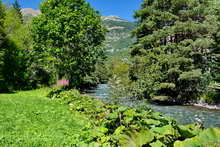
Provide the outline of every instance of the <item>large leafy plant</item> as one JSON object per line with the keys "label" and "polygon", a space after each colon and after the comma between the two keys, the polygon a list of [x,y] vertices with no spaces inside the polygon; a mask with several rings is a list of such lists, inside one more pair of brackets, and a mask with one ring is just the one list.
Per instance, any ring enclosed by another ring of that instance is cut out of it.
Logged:
{"label": "large leafy plant", "polygon": [[184,141],[191,140],[193,141],[198,138],[208,138],[202,142],[199,142],[203,144],[209,140],[217,141],[220,138],[218,129],[205,130],[204,131],[200,125],[190,125],[184,126],[178,125],[174,119],[163,116],[161,113],[152,111],[152,110],[147,108],[137,109],[129,107],[116,105],[112,105],[93,98],[86,95],[81,95],[77,90],[64,91],[60,92],[58,89],[58,92],[53,91],[51,97],[55,98],[62,103],[69,105],[71,111],[78,112],[85,116],[88,120],[88,124],[83,129],[83,133],[76,138],[80,141],[76,144],[79,146],[91,147],[95,146],[100,147],[115,147],[119,146],[126,147],[140,147],[144,146],[161,147],[171,146],[175,145],[184,144]]}

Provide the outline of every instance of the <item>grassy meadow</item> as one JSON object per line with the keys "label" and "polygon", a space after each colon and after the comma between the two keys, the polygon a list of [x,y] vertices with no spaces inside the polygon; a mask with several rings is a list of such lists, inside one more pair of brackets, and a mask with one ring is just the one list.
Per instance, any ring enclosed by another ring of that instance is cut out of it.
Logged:
{"label": "grassy meadow", "polygon": [[47,95],[49,89],[39,89],[41,90],[26,91],[22,92],[18,92],[11,94],[0,94],[0,146],[10,147],[17,146],[29,146],[33,147],[42,146],[69,146],[70,144],[74,144],[73,136],[77,134],[85,123],[81,117],[75,112],[70,112],[68,106],[64,105],[46,98],[46,93]]}

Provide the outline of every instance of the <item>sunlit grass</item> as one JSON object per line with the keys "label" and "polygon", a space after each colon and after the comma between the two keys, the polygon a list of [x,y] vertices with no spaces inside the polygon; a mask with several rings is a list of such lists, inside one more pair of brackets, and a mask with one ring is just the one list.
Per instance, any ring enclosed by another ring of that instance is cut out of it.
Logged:
{"label": "sunlit grass", "polygon": [[55,101],[46,98],[46,93],[47,95],[49,89],[39,89],[41,90],[27,91],[23,92],[19,92],[12,94],[0,94],[0,146],[49,146],[69,146],[74,143],[74,136],[80,132],[82,127],[86,122],[79,118],[79,114],[68,111],[68,106],[63,105]]}

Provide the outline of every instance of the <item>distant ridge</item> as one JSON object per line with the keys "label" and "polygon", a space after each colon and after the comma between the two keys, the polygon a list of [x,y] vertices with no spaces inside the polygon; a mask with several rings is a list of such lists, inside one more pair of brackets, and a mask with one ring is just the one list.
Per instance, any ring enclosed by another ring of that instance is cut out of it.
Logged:
{"label": "distant ridge", "polygon": [[107,33],[105,45],[106,45],[106,50],[109,55],[114,56],[127,56],[129,53],[129,47],[135,42],[135,38],[131,37],[131,32],[135,29],[136,25],[134,22],[131,22],[123,19],[117,16],[102,16],[102,22],[109,32]]}
{"label": "distant ridge", "polygon": [[123,19],[118,16],[115,16],[112,15],[108,16],[102,16],[102,20],[105,21],[115,21],[128,22],[128,21]]}

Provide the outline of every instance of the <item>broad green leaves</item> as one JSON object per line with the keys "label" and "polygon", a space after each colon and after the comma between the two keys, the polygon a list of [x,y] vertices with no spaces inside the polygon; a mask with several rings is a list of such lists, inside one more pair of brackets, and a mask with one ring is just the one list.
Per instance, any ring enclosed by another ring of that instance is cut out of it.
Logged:
{"label": "broad green leaves", "polygon": [[154,112],[149,109],[137,109],[124,106],[114,105],[110,105],[99,100],[90,97],[85,95],[81,95],[78,91],[74,90],[68,91],[63,91],[60,89],[51,91],[49,96],[58,100],[61,102],[69,105],[71,111],[79,112],[87,117],[91,122],[82,129],[83,133],[79,135],[81,141],[78,145],[84,144],[84,146],[114,147],[120,146],[125,147],[140,147],[145,146],[160,147],[164,147],[176,145],[175,147],[187,147],[188,144],[193,145],[199,142],[202,146],[210,141],[215,142],[219,140],[219,129],[207,129],[203,130],[200,125],[186,125],[188,126],[177,125],[175,121],[171,118],[166,117],[162,115],[158,112]]}
{"label": "broad green leaves", "polygon": [[220,130],[215,128],[209,128],[211,129],[207,129],[201,132],[199,135],[189,139],[187,139],[183,141],[177,141],[174,143],[174,147],[196,147],[203,146],[214,147],[218,147],[220,144]]}
{"label": "broad green leaves", "polygon": [[161,142],[162,141],[157,140],[157,141],[150,144],[151,147],[168,147],[166,145]]}
{"label": "broad green leaves", "polygon": [[125,135],[120,139],[120,143],[122,147],[142,147],[144,145],[148,144],[153,141],[154,137],[154,134],[152,133],[148,130],[142,130],[139,132],[131,132],[127,135]]}

